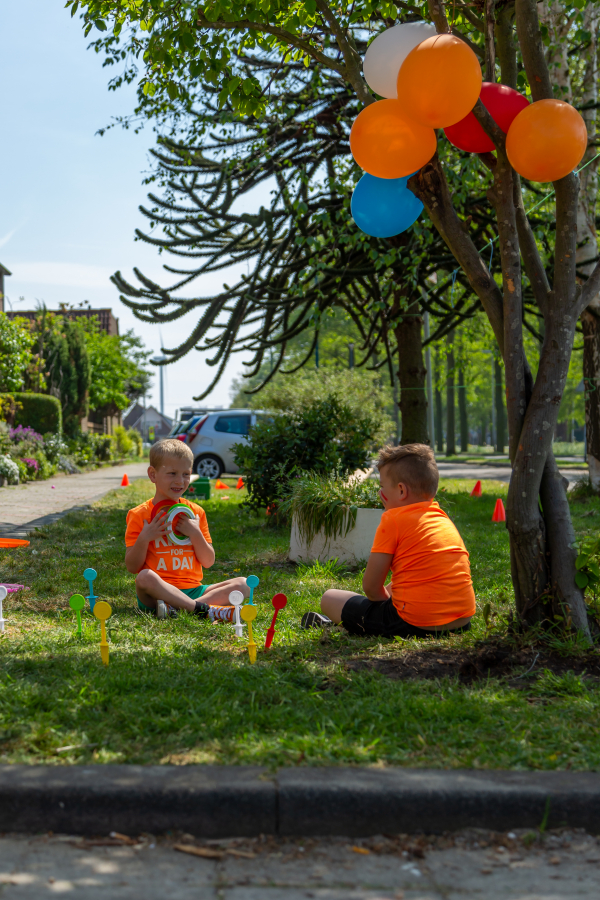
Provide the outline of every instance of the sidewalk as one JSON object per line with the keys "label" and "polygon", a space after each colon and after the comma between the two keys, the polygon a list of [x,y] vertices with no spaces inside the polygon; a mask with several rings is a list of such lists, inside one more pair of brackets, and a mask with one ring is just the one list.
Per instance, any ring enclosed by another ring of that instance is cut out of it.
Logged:
{"label": "sidewalk", "polygon": [[99,499],[110,490],[119,487],[125,472],[131,481],[137,478],[146,477],[148,462],[142,463],[125,463],[121,465],[98,469],[88,473],[68,476],[60,473],[45,481],[33,482],[0,488],[0,535],[6,537],[26,537],[28,533],[38,527],[52,523],[70,511],[84,507]]}
{"label": "sidewalk", "polygon": [[[190,834],[161,839],[148,834],[138,837],[83,839],[73,835],[49,834],[30,836],[5,835],[0,838],[0,893],[5,900],[47,900],[58,895],[75,900],[141,900],[290,900],[532,900],[594,900],[598,897],[599,839],[581,831],[550,834],[530,844],[522,833],[487,833],[480,830],[449,835],[436,840],[419,835],[379,836],[371,839],[315,838],[278,839],[266,835],[252,839],[226,839],[199,846]],[[175,845],[192,849],[192,853],[174,850]],[[192,855],[197,848],[203,856]]]}

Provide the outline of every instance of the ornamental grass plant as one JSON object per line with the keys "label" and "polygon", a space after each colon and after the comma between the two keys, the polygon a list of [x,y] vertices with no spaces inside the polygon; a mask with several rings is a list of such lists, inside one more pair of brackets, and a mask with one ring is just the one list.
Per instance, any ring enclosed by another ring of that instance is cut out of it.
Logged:
{"label": "ornamental grass plant", "polygon": [[322,531],[327,539],[334,539],[340,536],[344,538],[356,524],[357,512],[359,508],[384,509],[379,494],[379,481],[371,479],[361,479],[355,476],[349,477],[338,472],[322,475],[312,472],[307,472],[290,481],[279,507],[279,513],[289,519],[295,519],[302,539],[308,546],[317,534]]}

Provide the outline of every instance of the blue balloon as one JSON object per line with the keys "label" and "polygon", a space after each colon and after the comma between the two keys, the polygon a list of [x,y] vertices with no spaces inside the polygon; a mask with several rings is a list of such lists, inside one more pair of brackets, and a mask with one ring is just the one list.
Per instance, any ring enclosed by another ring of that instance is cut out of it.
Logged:
{"label": "blue balloon", "polygon": [[383,179],[365,173],[354,189],[351,202],[351,212],[355,222],[362,231],[371,236],[381,238],[392,237],[405,231],[416,221],[423,209],[423,204],[407,187],[408,176],[397,179]]}

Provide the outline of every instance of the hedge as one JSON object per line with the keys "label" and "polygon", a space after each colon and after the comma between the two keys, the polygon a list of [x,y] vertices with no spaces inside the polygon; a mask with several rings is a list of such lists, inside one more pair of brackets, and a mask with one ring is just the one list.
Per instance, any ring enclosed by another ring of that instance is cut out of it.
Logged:
{"label": "hedge", "polygon": [[[15,427],[19,425],[33,427],[39,434],[52,433],[60,433],[62,429],[62,412],[59,400],[55,397],[44,394],[16,392],[9,395],[22,407],[17,409],[14,423]],[[7,396],[0,393],[0,397]]]}

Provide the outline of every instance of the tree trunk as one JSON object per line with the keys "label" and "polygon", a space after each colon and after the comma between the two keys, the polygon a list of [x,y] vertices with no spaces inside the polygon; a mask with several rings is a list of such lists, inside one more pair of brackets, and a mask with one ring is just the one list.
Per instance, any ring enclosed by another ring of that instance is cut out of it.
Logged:
{"label": "tree trunk", "polygon": [[469,440],[468,427],[467,402],[466,393],[465,374],[464,369],[459,369],[458,376],[459,381],[458,390],[459,414],[460,437],[461,447],[461,452],[468,452],[468,438]]}
{"label": "tree trunk", "polygon": [[454,368],[455,362],[453,346],[454,338],[453,332],[446,338],[450,349],[447,356],[446,412],[447,426],[446,449],[446,456],[454,455],[456,453],[455,432],[455,379]]}
{"label": "tree trunk", "polygon": [[502,378],[502,368],[498,359],[494,357],[494,370],[496,422],[496,451],[503,454],[506,443],[505,413],[504,396]]}
{"label": "tree trunk", "polygon": [[400,408],[402,420],[401,443],[429,443],[427,416],[426,371],[424,364],[422,348],[422,319],[418,302],[414,302],[408,308],[395,328],[395,335],[398,347],[400,398]]}
{"label": "tree trunk", "polygon": [[[600,331],[597,324],[600,313],[600,296],[596,295],[582,314],[581,320],[584,336],[583,367],[585,398],[586,446],[590,483],[595,491],[600,493],[600,400],[598,393],[600,386]],[[580,276],[589,276],[594,269],[594,260],[598,255],[598,245],[595,218],[598,187],[597,160],[587,165],[580,175],[580,190],[577,215],[577,271]],[[598,92],[597,88],[598,72],[597,45],[598,11],[592,6],[585,8],[583,27],[590,35],[589,46],[583,50],[585,65],[581,103],[583,107],[582,115],[586,123],[590,143],[583,160],[584,164],[593,159],[597,151],[596,134]]]}
{"label": "tree trunk", "polygon": [[583,365],[583,375],[585,391],[585,412],[587,453],[590,483],[595,491],[600,493],[600,320],[592,308],[588,307],[582,314],[581,319],[584,338]]}

